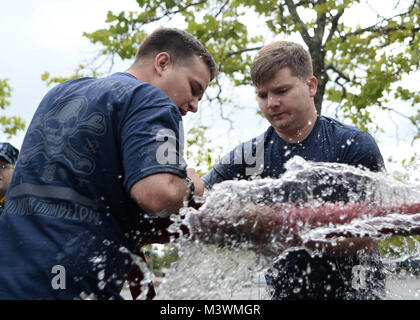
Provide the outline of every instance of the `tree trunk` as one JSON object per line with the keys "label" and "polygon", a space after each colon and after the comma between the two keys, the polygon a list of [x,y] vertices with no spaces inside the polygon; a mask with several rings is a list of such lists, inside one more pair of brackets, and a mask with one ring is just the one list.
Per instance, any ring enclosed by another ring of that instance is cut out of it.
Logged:
{"label": "tree trunk", "polygon": [[316,94],[314,98],[316,109],[318,114],[321,114],[322,104],[324,94],[327,82],[328,82],[328,76],[325,67],[325,50],[322,45],[313,43],[309,46],[309,50],[312,58],[313,70],[313,74],[318,80],[318,85]]}

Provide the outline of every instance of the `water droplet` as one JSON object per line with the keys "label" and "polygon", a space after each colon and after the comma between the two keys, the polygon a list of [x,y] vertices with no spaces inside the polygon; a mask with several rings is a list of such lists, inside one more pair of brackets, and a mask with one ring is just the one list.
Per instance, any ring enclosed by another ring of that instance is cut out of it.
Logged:
{"label": "water droplet", "polygon": [[297,294],[298,293],[302,290],[301,289],[300,287],[296,287],[293,289],[293,293]]}
{"label": "water droplet", "polygon": [[105,288],[106,284],[106,282],[104,281],[99,281],[97,287],[98,285],[98,289],[101,290],[103,290]]}
{"label": "water droplet", "polygon": [[102,270],[98,272],[98,280],[103,280],[105,276],[105,270]]}

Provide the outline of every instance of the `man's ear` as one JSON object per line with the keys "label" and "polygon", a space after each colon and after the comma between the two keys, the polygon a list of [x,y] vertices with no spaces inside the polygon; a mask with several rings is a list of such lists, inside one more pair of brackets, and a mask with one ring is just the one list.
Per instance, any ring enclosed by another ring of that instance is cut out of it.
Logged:
{"label": "man's ear", "polygon": [[161,76],[164,70],[168,68],[170,66],[171,62],[170,56],[169,53],[165,52],[161,52],[157,54],[155,58],[154,65],[155,70],[159,76]]}
{"label": "man's ear", "polygon": [[314,97],[317,91],[317,82],[318,82],[316,77],[315,76],[311,76],[311,77],[307,79],[307,82],[309,90],[310,97]]}

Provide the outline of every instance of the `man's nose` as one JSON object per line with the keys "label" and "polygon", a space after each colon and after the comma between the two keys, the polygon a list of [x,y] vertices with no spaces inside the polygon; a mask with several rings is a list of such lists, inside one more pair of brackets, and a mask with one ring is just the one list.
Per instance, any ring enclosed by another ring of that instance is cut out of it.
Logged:
{"label": "man's nose", "polygon": [[268,108],[272,107],[271,108],[279,106],[280,102],[279,96],[274,94],[268,94],[267,99],[267,106]]}
{"label": "man's nose", "polygon": [[195,97],[189,102],[188,107],[188,111],[195,113],[198,111],[198,99],[199,98]]}

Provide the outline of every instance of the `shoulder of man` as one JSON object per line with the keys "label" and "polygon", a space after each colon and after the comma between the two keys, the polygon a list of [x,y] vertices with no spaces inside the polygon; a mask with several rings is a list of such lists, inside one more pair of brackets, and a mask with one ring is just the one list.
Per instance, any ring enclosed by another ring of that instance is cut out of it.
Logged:
{"label": "shoulder of man", "polygon": [[355,139],[360,139],[362,138],[370,140],[375,144],[376,143],[371,135],[367,132],[348,124],[345,124],[335,119],[324,116],[320,116],[321,126],[327,127],[327,128],[332,130],[331,134],[334,134],[334,137],[340,141],[336,142],[342,143],[349,144]]}
{"label": "shoulder of man", "polygon": [[340,157],[340,162],[352,165],[365,167],[372,171],[384,171],[385,167],[382,155],[376,142],[372,135],[367,132],[353,126],[342,123],[334,119],[322,116],[324,124],[331,126],[338,139],[337,143],[340,143],[342,157]]}
{"label": "shoulder of man", "polygon": [[351,125],[347,124],[345,124],[335,119],[325,116],[321,115],[319,118],[324,125],[327,125],[338,130],[342,130],[350,132],[363,132],[362,130],[355,127]]}

